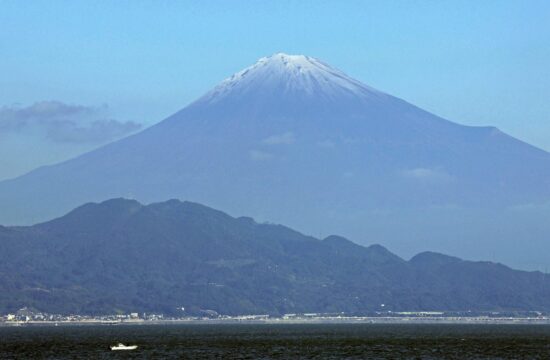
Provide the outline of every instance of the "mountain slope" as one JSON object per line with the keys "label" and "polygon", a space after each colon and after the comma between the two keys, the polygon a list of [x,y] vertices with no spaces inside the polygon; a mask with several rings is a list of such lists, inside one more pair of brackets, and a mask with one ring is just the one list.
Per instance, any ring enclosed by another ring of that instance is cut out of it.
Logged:
{"label": "mountain slope", "polygon": [[[377,238],[403,254],[412,254],[428,248],[474,258],[497,256],[499,260],[531,267],[549,260],[539,246],[548,249],[546,237],[550,230],[545,221],[535,223],[542,236],[531,233],[533,215],[518,215],[511,209],[526,205],[536,207],[550,200],[550,155],[501,132],[497,128],[462,126],[438,117],[392,96],[373,89],[314,58],[275,54],[234,75],[182,110],[151,128],[66,162],[38,169],[24,176],[0,183],[0,223],[27,224],[58,216],[82,203],[123,196],[147,202],[176,198],[184,198],[228,210],[291,225],[315,234],[336,231],[354,239]],[[533,244],[518,256],[514,249],[526,239],[519,238],[527,231]],[[476,243],[476,248],[455,244]]]}
{"label": "mountain slope", "polygon": [[470,262],[433,253],[420,254],[409,261],[403,260],[379,245],[363,247],[335,235],[319,241],[281,225],[259,224],[248,218],[234,218],[222,212],[194,203],[172,200],[145,206],[133,200],[116,199],[97,204],[87,204],[58,219],[28,227],[0,227],[0,313],[14,311],[24,306],[55,313],[110,313],[121,311],[177,313],[176,309],[183,306],[192,313],[206,308],[226,314],[264,313],[278,314],[298,312],[341,312],[361,313],[378,310],[383,303],[388,310],[550,310],[550,281],[541,273],[516,271],[498,264],[483,262]]}

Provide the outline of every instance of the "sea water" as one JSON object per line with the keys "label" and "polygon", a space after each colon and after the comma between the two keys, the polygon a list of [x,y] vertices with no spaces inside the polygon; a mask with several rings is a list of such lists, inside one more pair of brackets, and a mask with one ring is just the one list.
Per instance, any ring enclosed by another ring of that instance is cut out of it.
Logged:
{"label": "sea water", "polygon": [[[550,359],[550,325],[441,325],[333,324],[223,324],[219,325],[199,324],[195,325],[138,325],[106,326],[32,326],[0,328],[0,359],[9,359],[205,359],[209,358],[230,359],[338,359],[342,358],[355,359],[468,359],[506,358],[515,359]],[[136,351],[111,352],[109,346],[120,342],[129,345],[139,345]]]}

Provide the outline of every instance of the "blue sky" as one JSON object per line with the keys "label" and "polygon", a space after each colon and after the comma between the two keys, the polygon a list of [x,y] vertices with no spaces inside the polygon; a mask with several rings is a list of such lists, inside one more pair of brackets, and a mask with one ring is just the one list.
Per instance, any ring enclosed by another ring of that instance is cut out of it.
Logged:
{"label": "blue sky", "polygon": [[[119,136],[125,131],[155,123],[186,105],[221,80],[266,55],[283,52],[317,57],[368,84],[456,122],[474,125],[493,125],[512,135],[550,151],[550,1],[260,1],[112,1],[0,1],[0,179],[18,175],[40,165],[57,162],[102,144],[97,139],[98,131],[107,130],[103,143]],[[44,114],[44,109],[64,112],[63,119],[39,123],[27,114]],[[11,123],[2,125],[2,117],[14,120],[26,115],[25,132]]]}

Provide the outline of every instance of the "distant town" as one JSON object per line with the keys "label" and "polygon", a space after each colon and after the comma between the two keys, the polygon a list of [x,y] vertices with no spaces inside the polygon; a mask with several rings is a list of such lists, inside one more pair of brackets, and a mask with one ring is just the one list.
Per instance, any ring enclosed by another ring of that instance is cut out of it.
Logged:
{"label": "distant town", "polygon": [[536,311],[528,312],[478,312],[468,311],[462,312],[426,311],[394,312],[390,311],[374,312],[362,315],[353,315],[342,313],[293,313],[276,316],[264,314],[236,315],[222,315],[213,310],[202,310],[200,315],[178,317],[134,312],[126,314],[118,314],[94,316],[86,315],[72,315],[50,314],[33,310],[28,308],[23,308],[14,313],[0,316],[0,326],[65,325],[111,325],[168,324],[221,323],[270,323],[370,323],[375,324],[380,323],[413,324],[417,323],[464,324],[550,324],[550,314]]}

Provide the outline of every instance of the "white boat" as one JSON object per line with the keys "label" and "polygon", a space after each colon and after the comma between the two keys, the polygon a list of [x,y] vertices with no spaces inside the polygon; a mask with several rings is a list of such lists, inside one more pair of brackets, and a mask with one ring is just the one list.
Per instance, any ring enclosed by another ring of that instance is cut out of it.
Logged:
{"label": "white boat", "polygon": [[124,350],[134,350],[139,346],[135,345],[125,345],[122,343],[118,343],[117,345],[111,346],[110,345],[110,349],[113,351]]}

